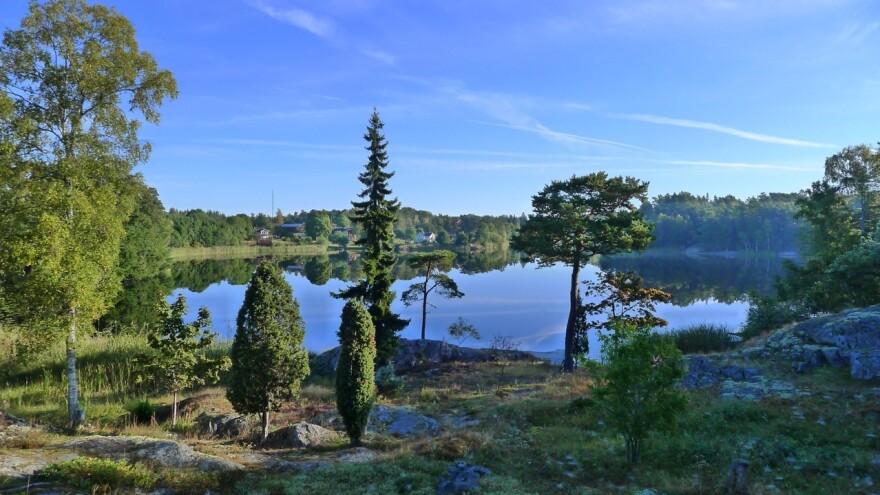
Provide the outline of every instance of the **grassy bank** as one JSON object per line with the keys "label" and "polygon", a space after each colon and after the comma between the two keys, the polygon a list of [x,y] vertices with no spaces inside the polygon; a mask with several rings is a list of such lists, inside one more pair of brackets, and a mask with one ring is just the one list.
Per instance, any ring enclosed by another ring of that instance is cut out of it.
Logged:
{"label": "grassy bank", "polygon": [[237,246],[192,247],[186,248],[170,248],[170,254],[172,261],[182,261],[198,259],[219,259],[264,256],[307,255],[320,255],[325,253],[329,250],[333,250],[336,246],[314,244],[308,245],[300,245],[283,242],[276,242],[271,246],[258,246],[253,243]]}

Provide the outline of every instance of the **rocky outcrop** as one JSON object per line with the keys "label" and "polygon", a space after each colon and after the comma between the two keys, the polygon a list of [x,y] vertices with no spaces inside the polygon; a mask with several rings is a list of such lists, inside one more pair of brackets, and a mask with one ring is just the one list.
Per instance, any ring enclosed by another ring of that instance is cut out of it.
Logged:
{"label": "rocky outcrop", "polygon": [[868,307],[815,318],[776,332],[754,347],[741,351],[741,355],[747,359],[776,358],[791,361],[795,372],[805,372],[820,366],[849,367],[852,378],[863,380],[880,380],[880,305]]}
{"label": "rocky outcrop", "polygon": [[688,356],[688,372],[682,379],[682,383],[687,389],[702,388],[714,386],[726,379],[736,381],[758,382],[765,373],[761,368],[742,366],[732,364],[719,364],[710,357],[700,355]]}
{"label": "rocky outcrop", "polygon": [[242,465],[216,457],[197,452],[188,445],[168,440],[161,440],[139,436],[101,436],[96,435],[81,438],[65,443],[64,446],[77,452],[99,457],[132,462],[145,461],[164,467],[179,468],[197,468],[202,470],[221,471],[230,471],[242,469]]}
{"label": "rocky outcrop", "polygon": [[446,473],[441,478],[437,490],[437,495],[459,495],[469,493],[479,488],[481,478],[491,474],[490,470],[484,467],[471,465],[462,461],[457,461],[450,465]]}
{"label": "rocky outcrop", "polygon": [[264,445],[279,448],[306,448],[318,446],[340,438],[339,434],[333,431],[320,426],[304,422],[302,422],[271,432]]}
{"label": "rocky outcrop", "polygon": [[[394,360],[394,369],[396,373],[403,374],[426,369],[446,362],[483,362],[497,359],[496,353],[490,349],[477,349],[457,346],[443,341],[431,340],[416,340],[400,339],[397,353]],[[333,374],[340,355],[338,347],[320,354],[310,362],[310,367],[313,373],[322,374]],[[526,352],[520,351],[509,351],[504,353],[505,359],[520,360],[535,360],[534,356]]]}
{"label": "rocky outcrop", "polygon": [[408,406],[394,406],[378,405],[372,410],[368,423],[368,431],[399,437],[433,436],[439,433],[439,421],[419,413],[413,408]]}

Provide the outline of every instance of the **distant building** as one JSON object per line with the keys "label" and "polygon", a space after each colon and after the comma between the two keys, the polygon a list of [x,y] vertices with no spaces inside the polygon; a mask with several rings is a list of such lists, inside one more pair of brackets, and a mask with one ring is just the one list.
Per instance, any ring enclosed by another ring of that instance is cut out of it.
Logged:
{"label": "distant building", "polygon": [[280,224],[280,228],[292,233],[304,233],[304,223],[285,223],[281,225]]}
{"label": "distant building", "polygon": [[416,234],[415,243],[432,243],[436,241],[436,236],[433,232],[429,232],[425,231],[426,232],[419,232]]}
{"label": "distant building", "polygon": [[345,227],[335,227],[332,229],[332,233],[335,233],[340,232],[345,233],[348,237],[349,240],[355,240],[355,236],[353,232],[353,229]]}
{"label": "distant building", "polygon": [[254,238],[257,245],[268,246],[272,246],[272,236],[271,232],[267,229],[263,228],[254,229]]}

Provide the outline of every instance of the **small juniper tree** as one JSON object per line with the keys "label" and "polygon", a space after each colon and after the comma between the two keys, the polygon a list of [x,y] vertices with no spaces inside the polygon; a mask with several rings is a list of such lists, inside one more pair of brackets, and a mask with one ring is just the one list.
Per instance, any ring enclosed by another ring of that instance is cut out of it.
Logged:
{"label": "small juniper tree", "polygon": [[283,277],[279,268],[271,263],[264,260],[255,270],[247,287],[243,304],[237,316],[237,328],[231,351],[232,365],[227,397],[237,412],[244,414],[259,413],[262,418],[261,442],[267,438],[269,431],[269,411],[278,411],[281,405],[294,399],[300,387],[301,382],[309,373],[308,354],[303,346],[304,326],[292,288]]}
{"label": "small juniper tree", "polygon": [[469,323],[460,317],[448,327],[448,334],[457,341],[460,347],[466,339],[471,338],[479,341],[481,337],[479,332],[476,327]]}
{"label": "small juniper tree", "polygon": [[211,322],[207,308],[200,308],[197,319],[193,323],[185,324],[183,320],[187,312],[186,300],[183,295],[179,295],[176,301],[170,306],[163,301],[164,317],[160,325],[148,335],[148,343],[156,352],[147,368],[162,388],[172,393],[172,426],[176,426],[178,407],[178,394],[187,388],[217,381],[219,372],[229,368],[229,358],[225,357],[212,359],[205,355],[203,350],[214,342],[216,334],[210,330]]}
{"label": "small juniper tree", "polygon": [[374,379],[374,361],[376,352],[375,341],[375,329],[369,314],[363,304],[356,300],[349,300],[343,308],[341,325],[338,334],[341,349],[336,371],[336,393],[337,407],[344,423],[352,445],[359,445],[361,437],[366,427],[370,411],[375,400],[376,394]]}
{"label": "small juniper tree", "polygon": [[652,332],[651,328],[619,324],[613,331],[600,334],[605,364],[600,370],[593,394],[604,414],[606,423],[622,435],[626,444],[626,459],[633,464],[638,464],[644,440],[653,431],[669,431],[675,428],[677,416],[686,409],[687,397],[676,385],[684,373],[683,356],[670,336]]}

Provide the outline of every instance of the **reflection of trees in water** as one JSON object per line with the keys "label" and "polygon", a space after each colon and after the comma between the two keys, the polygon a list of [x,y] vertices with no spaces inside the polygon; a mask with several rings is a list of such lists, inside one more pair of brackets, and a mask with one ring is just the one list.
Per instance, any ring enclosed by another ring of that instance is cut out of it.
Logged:
{"label": "reflection of trees in water", "polygon": [[[259,260],[251,259],[208,259],[177,262],[172,264],[171,279],[175,288],[186,288],[195,292],[201,292],[212,284],[226,281],[235,285],[245,285]],[[350,282],[360,279],[363,273],[361,259],[357,253],[342,252],[328,255],[291,257],[276,260],[278,264],[285,272],[306,277],[310,283],[321,286],[334,279]],[[499,250],[457,253],[456,267],[466,274],[482,273],[502,269],[519,261],[518,253],[504,249]],[[410,280],[419,275],[406,265],[407,255],[401,255],[392,273],[395,278],[401,280]]]}
{"label": "reflection of trees in water", "polygon": [[783,261],[778,258],[721,258],[711,257],[691,258],[684,256],[653,256],[648,254],[637,256],[602,257],[597,265],[604,270],[615,269],[624,271],[633,270],[644,278],[645,285],[663,290],[673,295],[672,305],[686,306],[695,302],[711,298],[721,302],[728,303],[745,300],[745,294],[753,291],[765,295],[773,293],[775,278],[783,274]]}

